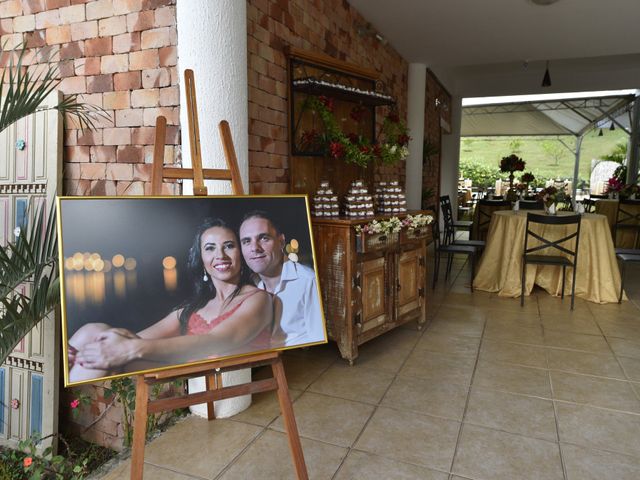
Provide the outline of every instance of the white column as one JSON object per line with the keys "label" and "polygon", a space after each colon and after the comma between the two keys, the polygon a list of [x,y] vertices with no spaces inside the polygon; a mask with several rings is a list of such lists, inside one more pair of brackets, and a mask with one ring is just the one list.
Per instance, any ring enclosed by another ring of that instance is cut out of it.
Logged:
{"label": "white column", "polygon": [[[217,124],[223,119],[229,121],[245,190],[248,194],[248,115],[246,2],[234,0],[182,0],[176,2],[178,41],[178,69],[180,77],[181,122],[183,166],[191,166],[185,90],[183,73],[185,69],[193,69],[195,78],[203,168],[227,168]],[[229,182],[207,182],[209,194],[231,193]],[[185,185],[185,194],[192,194],[192,185]]]}
{"label": "white column", "polygon": [[423,152],[426,82],[426,65],[418,63],[410,63],[408,73],[408,88],[407,125],[409,129],[411,138],[408,146],[410,154],[406,160],[406,191],[407,205],[409,209],[421,209],[423,166]]}
{"label": "white column", "polygon": [[[178,41],[178,69],[180,77],[181,123],[183,166],[191,166],[186,101],[184,86],[184,69],[194,70],[203,168],[227,168],[217,124],[226,119],[230,125],[245,190],[248,194],[248,122],[246,2],[234,0],[181,0],[176,2]],[[215,402],[216,417],[228,417],[248,408],[251,402],[251,395]],[[223,375],[223,386],[251,381],[251,369],[245,369]],[[232,192],[229,182],[208,181],[208,194],[228,194]],[[190,393],[204,390],[204,378],[189,379]],[[206,417],[206,404],[191,407],[192,412]],[[192,195],[192,183],[184,183],[183,194]]]}
{"label": "white column", "polygon": [[453,96],[451,102],[451,133],[442,136],[441,155],[441,170],[440,175],[441,195],[449,195],[451,200],[454,216],[457,216],[457,189],[459,173],[460,140],[461,124],[461,112],[462,106],[461,97]]}

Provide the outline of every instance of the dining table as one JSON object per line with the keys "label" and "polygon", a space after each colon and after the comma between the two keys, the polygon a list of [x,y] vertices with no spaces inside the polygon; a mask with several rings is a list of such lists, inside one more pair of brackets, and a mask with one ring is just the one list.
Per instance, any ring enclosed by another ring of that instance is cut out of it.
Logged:
{"label": "dining table", "polygon": [[[542,214],[543,211],[505,211],[494,211],[491,220],[484,251],[479,263],[473,285],[475,289],[496,293],[500,296],[511,297],[519,297],[521,293],[522,259],[523,255],[528,212]],[[621,279],[607,217],[600,214],[585,213],[581,215],[581,223],[577,263],[575,296],[596,303],[610,303],[617,302],[621,283]],[[542,288],[552,295],[560,297],[562,290],[562,268],[546,265],[528,265],[524,292],[528,296],[536,285]],[[532,230],[548,239],[557,240],[572,232],[575,227],[558,225],[532,225]],[[571,269],[567,269],[565,294],[570,293],[572,286]],[[558,212],[557,215],[572,215],[572,212]],[[547,254],[558,255],[557,250]]]}
{"label": "dining table", "polygon": [[[619,202],[617,199],[600,199],[595,202],[595,212],[606,216],[611,232],[612,236],[615,235],[614,242],[615,246],[619,248],[635,248],[637,240],[637,233],[630,229],[619,229],[616,233],[615,226],[618,212]],[[638,214],[637,207],[627,206],[626,209],[631,213]],[[620,215],[622,219],[629,218],[624,215]]]}

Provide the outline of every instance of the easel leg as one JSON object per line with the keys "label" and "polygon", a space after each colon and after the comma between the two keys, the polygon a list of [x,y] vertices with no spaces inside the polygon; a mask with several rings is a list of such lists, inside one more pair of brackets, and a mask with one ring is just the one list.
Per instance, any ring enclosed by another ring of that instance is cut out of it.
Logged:
{"label": "easel leg", "polygon": [[298,480],[308,480],[308,475],[296,423],[288,388],[281,357],[280,355],[272,364],[272,370],[278,386],[277,393],[284,421],[285,428],[287,432],[289,444]]}
{"label": "easel leg", "polygon": [[148,400],[148,384],[145,382],[143,374],[136,377],[136,405],[132,443],[131,480],[142,480],[143,476],[144,458],[144,454],[146,435]]}
{"label": "easel leg", "polygon": [[[219,388],[216,382],[215,374],[211,373],[206,375],[205,378],[206,390],[214,390]],[[207,417],[209,421],[215,419],[214,402],[215,401],[207,402]]]}

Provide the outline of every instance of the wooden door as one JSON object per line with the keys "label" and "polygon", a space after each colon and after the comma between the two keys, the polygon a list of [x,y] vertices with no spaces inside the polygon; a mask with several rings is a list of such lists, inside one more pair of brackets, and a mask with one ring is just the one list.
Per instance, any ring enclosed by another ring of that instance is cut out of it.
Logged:
{"label": "wooden door", "polygon": [[423,302],[425,274],[423,251],[423,247],[417,247],[406,251],[402,251],[398,254],[397,261],[397,279],[396,290],[397,294],[396,307],[396,320],[413,311],[421,309]]}
{"label": "wooden door", "polygon": [[[47,212],[54,201],[56,193],[61,193],[62,129],[61,117],[56,110],[47,110],[20,120],[0,134],[0,233],[0,245],[15,239],[16,228],[27,228],[37,209],[44,208]],[[12,445],[36,432],[44,436],[57,432],[60,340],[59,335],[59,321],[52,315],[37,326],[23,339],[0,367],[0,444]],[[44,104],[51,106],[58,104],[59,94],[54,91]],[[28,293],[30,285],[26,283],[20,287],[22,291]],[[49,440],[43,448],[51,444]]]}
{"label": "wooden door", "polygon": [[390,318],[389,311],[389,303],[387,283],[388,279],[387,270],[387,263],[385,257],[381,257],[370,260],[362,261],[360,266],[361,276],[361,303],[362,301],[360,316],[361,334],[375,328],[383,325],[388,322]]}

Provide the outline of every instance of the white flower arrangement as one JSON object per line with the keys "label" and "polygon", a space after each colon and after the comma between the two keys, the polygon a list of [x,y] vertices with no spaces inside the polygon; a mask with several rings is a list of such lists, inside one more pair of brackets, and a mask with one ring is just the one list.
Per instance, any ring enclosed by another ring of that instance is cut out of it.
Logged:
{"label": "white flower arrangement", "polygon": [[385,233],[389,234],[394,233],[399,233],[403,228],[412,229],[420,228],[430,224],[434,221],[431,215],[418,214],[416,215],[408,215],[402,220],[394,216],[386,220],[374,220],[368,224],[360,225],[356,225],[354,228],[357,234],[363,233],[368,234],[378,234]]}

